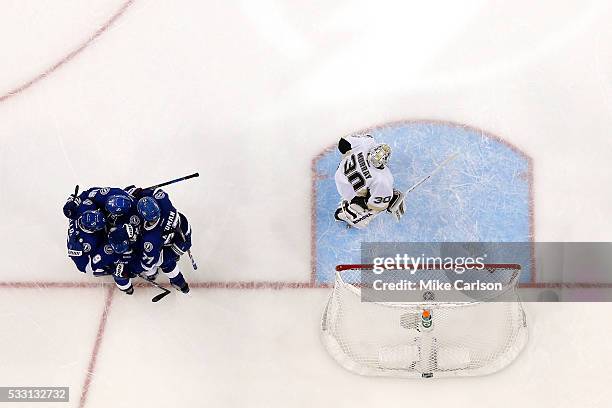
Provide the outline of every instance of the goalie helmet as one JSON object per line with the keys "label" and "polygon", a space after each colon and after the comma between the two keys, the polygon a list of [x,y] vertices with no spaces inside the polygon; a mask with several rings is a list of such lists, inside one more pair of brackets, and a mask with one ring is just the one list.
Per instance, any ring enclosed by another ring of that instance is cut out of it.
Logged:
{"label": "goalie helmet", "polygon": [[372,166],[380,169],[384,168],[387,164],[391,155],[391,150],[390,146],[384,143],[376,145],[369,150],[368,155],[368,161]]}

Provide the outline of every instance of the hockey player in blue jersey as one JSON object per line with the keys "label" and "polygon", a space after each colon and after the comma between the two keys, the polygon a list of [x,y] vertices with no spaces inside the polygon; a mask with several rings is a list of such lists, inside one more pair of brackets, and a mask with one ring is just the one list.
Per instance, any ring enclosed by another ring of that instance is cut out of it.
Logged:
{"label": "hockey player in blue jersey", "polygon": [[[153,190],[158,187],[142,189],[131,186],[124,189],[105,187],[93,187],[78,194],[78,186],[63,207],[63,213],[69,220],[69,226],[67,243],[69,256],[81,272],[91,273],[95,276],[112,275],[119,289],[130,295],[134,290],[130,279],[139,276],[153,282],[160,268],[168,278],[172,285],[184,293],[189,293],[189,287],[177,264],[181,255],[191,247],[191,229],[185,216],[179,213],[162,190]],[[194,174],[162,184],[169,184],[198,176],[198,172]],[[192,258],[192,264],[197,267]]]}
{"label": "hockey player in blue jersey", "polygon": [[[154,193],[157,200],[150,196],[145,196],[139,200],[137,210],[142,220],[142,228],[136,228],[129,222],[124,222],[118,226],[110,227],[107,239],[108,244],[104,248],[104,253],[95,257],[99,260],[93,263],[94,271],[104,271],[112,275],[117,287],[125,293],[131,295],[134,291],[131,279],[139,275],[151,281],[155,280],[160,268],[169,279],[171,284],[183,293],[189,293],[189,287],[183,276],[177,263],[181,255],[191,247],[191,230],[186,217],[175,209],[167,196],[163,191],[159,190]],[[153,194],[151,191],[143,194]],[[106,250],[110,246],[111,250]]]}
{"label": "hockey player in blue jersey", "polygon": [[143,270],[148,271],[148,279],[154,279],[159,268],[169,279],[171,284],[183,293],[189,293],[189,287],[183,276],[177,263],[180,258],[191,246],[191,229],[186,217],[178,212],[171,202],[164,190],[159,189],[154,192],[143,192],[144,196],[137,202],[137,210],[143,221],[140,231],[139,242],[140,246],[138,251],[141,255],[141,265]]}
{"label": "hockey player in blue jersey", "polygon": [[91,210],[98,210],[107,211],[106,207],[107,203],[111,197],[117,196],[130,198],[126,191],[120,188],[108,187],[93,187],[83,191],[79,195],[71,194],[63,207],[63,212],[66,217],[70,219],[77,219],[84,211]]}
{"label": "hockey player in blue jersey", "polygon": [[76,219],[70,219],[69,224],[67,242],[68,254],[75,264],[78,270],[84,273],[94,273],[95,271],[93,264],[94,259],[99,252],[105,241],[105,233],[106,219],[100,210],[86,210]]}
{"label": "hockey player in blue jersey", "polygon": [[125,223],[111,228],[108,235],[108,241],[112,251],[103,261],[105,265],[100,265],[111,274],[118,288],[128,295],[132,295],[134,291],[131,279],[143,272],[146,278],[146,272],[141,268],[140,257],[136,250],[137,232],[130,223]]}
{"label": "hockey player in blue jersey", "polygon": [[93,187],[76,196],[74,194],[70,196],[63,208],[64,215],[70,219],[77,219],[84,211],[91,210],[98,210],[102,211],[106,218],[107,226],[110,227],[128,222],[138,229],[140,222],[136,209],[134,197],[123,189],[111,187]]}

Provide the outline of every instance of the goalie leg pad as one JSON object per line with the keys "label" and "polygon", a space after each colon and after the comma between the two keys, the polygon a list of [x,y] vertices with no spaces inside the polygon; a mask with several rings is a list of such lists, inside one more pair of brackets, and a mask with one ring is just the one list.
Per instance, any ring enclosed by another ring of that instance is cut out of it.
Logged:
{"label": "goalie leg pad", "polygon": [[349,226],[358,228],[359,229],[365,228],[373,218],[375,213],[368,209],[366,209],[355,203],[350,203],[344,199],[335,213],[335,219],[337,220],[346,222]]}

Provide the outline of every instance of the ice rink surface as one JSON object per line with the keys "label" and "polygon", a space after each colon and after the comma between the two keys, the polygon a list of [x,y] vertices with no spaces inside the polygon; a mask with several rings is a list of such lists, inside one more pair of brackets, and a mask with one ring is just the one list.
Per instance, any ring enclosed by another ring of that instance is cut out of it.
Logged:
{"label": "ice rink surface", "polygon": [[[418,381],[358,377],[337,366],[319,343],[319,317],[330,289],[317,287],[312,262],[313,229],[312,162],[342,135],[391,122],[416,120],[457,122],[493,134],[531,157],[533,168],[533,237],[539,241],[611,241],[612,117],[612,4],[607,1],[426,1],[224,1],[100,0],[6,1],[0,7],[0,209],[3,213],[0,288],[0,386],[70,386],[70,407],[319,407],[416,406],[495,407],[608,407],[612,398],[612,328],[609,303],[525,303],[530,333],[529,345],[509,368],[484,378]],[[199,170],[201,178],[166,188],[177,207],[190,218],[194,231],[194,252],[201,269],[194,273],[185,261],[181,265],[194,289],[188,297],[173,293],[157,305],[149,301],[154,291],[140,286],[130,298],[101,281],[77,272],[65,254],[66,222],[60,208],[74,186],[152,184]]]}

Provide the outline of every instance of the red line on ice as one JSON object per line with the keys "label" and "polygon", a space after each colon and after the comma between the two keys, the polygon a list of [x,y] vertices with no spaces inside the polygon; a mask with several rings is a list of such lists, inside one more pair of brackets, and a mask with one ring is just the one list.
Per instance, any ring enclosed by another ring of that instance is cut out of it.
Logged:
{"label": "red line on ice", "polygon": [[[271,281],[205,281],[203,282],[190,282],[190,287],[198,289],[295,289],[319,287],[328,287],[328,285],[315,285],[309,282]],[[115,288],[114,283],[108,281],[99,283],[91,282],[64,282],[42,281],[12,281],[0,282],[0,288],[17,289],[38,289],[42,288],[57,289],[85,289],[105,287]],[[134,287],[145,287],[149,288],[152,286],[146,283],[135,281]],[[171,287],[168,283],[160,286]]]}
{"label": "red line on ice", "polygon": [[113,296],[115,292],[114,287],[109,286],[106,292],[104,308],[100,320],[96,338],[90,359],[84,383],[81,392],[79,404],[79,408],[83,408],[86,404],[89,391],[95,371],[97,359],[105,332],[108,316],[112,303]]}
{"label": "red line on ice", "polygon": [[119,8],[116,12],[82,43],[55,63],[25,83],[10,90],[4,94],[0,95],[0,103],[5,101],[21,93],[47,77],[72,60],[88,47],[99,37],[108,30],[110,26],[118,20],[134,2],[136,0],[126,0]]}
{"label": "red line on ice", "polygon": [[[195,289],[213,289],[248,290],[271,289],[275,290],[286,289],[308,289],[331,288],[334,283],[289,282],[279,281],[207,281],[203,282],[190,282],[190,288]],[[0,282],[0,288],[17,289],[34,289],[47,288],[51,289],[55,288],[60,289],[84,289],[105,287],[109,290],[116,288],[113,283],[47,282]],[[612,282],[528,282],[518,284],[520,288],[560,288],[579,289],[583,288],[590,289],[612,288]],[[135,288],[152,288],[148,283],[134,282]],[[162,287],[170,288],[170,284],[161,284]]]}

